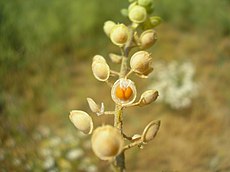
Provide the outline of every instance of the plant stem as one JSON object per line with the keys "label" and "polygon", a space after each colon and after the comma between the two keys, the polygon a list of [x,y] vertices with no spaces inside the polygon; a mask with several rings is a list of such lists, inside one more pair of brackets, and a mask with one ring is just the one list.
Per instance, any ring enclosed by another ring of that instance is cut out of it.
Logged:
{"label": "plant stem", "polygon": [[[134,30],[130,29],[130,38],[128,42],[127,43],[124,48],[121,48],[122,61],[121,65],[119,78],[125,78],[125,77],[128,72],[128,64],[127,66],[128,60],[128,55],[131,48],[131,46],[133,39],[133,31]],[[123,136],[123,110],[122,106],[117,104],[115,108],[114,124],[115,128],[116,126],[120,131]],[[125,155],[123,150],[116,158],[115,167],[115,171],[122,172],[126,171],[125,170]]]}

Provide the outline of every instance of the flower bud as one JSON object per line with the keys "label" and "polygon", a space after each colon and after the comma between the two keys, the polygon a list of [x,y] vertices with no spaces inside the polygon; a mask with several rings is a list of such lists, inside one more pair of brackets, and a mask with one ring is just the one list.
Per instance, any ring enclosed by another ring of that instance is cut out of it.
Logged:
{"label": "flower bud", "polygon": [[136,95],[136,88],[134,82],[128,79],[120,78],[122,79],[117,80],[114,84],[111,91],[111,95],[113,100],[116,104],[125,105],[131,104],[135,101]]}
{"label": "flower bud", "polygon": [[94,152],[100,159],[105,160],[109,160],[115,157],[119,154],[120,154],[123,148],[124,142],[123,138],[118,129],[109,125],[105,125],[107,126],[102,126],[97,128],[93,133],[91,140],[92,148]]}
{"label": "flower bud", "polygon": [[93,99],[89,98],[87,98],[87,101],[90,108],[92,112],[96,113],[100,112],[100,108],[99,107],[95,102]]}
{"label": "flower bud", "polygon": [[156,100],[158,96],[159,96],[158,91],[154,90],[148,90],[146,91],[142,94],[140,99],[139,106],[143,106],[151,103]]}
{"label": "flower bud", "polygon": [[104,24],[103,29],[107,36],[110,36],[110,34],[113,28],[116,24],[112,21],[108,20],[110,21],[106,21]]}
{"label": "flower bud", "polygon": [[145,144],[146,143],[150,141],[154,138],[155,138],[156,135],[159,129],[160,125],[160,120],[156,121],[151,121],[145,128],[142,134],[142,140]]}
{"label": "flower bud", "polygon": [[129,18],[132,22],[137,23],[137,24],[142,23],[146,20],[147,16],[147,13],[145,8],[139,5],[134,5],[136,6],[132,6],[129,11]]}
{"label": "flower bud", "polygon": [[73,110],[72,112],[71,110],[69,117],[71,121],[74,125],[77,128],[81,131],[86,134],[91,134],[93,130],[93,124],[92,119],[86,112],[79,110]]}
{"label": "flower bud", "polygon": [[122,60],[122,56],[116,54],[110,53],[109,56],[112,62],[119,64],[120,64]]}
{"label": "flower bud", "polygon": [[152,0],[138,0],[138,4],[142,6],[147,6],[151,4],[152,2]]}
{"label": "flower bud", "polygon": [[145,51],[139,51],[132,55],[130,62],[130,65],[133,71],[137,73],[142,75],[146,75],[146,76],[154,69],[150,66],[152,59],[149,53]]}
{"label": "flower bud", "polygon": [[147,30],[141,34],[140,38],[141,48],[144,49],[150,48],[157,40],[157,35],[156,31],[155,31],[151,29],[149,30]]}
{"label": "flower bud", "polygon": [[92,67],[93,74],[97,80],[102,81],[106,81],[109,77],[110,73],[110,69],[108,65],[103,57],[99,55],[95,55],[97,56],[94,56],[93,60]]}
{"label": "flower bud", "polygon": [[110,38],[113,43],[118,46],[122,46],[121,47],[125,45],[128,40],[129,36],[129,31],[127,27],[128,26],[126,26],[123,24],[119,24],[115,26],[114,26],[110,34]]}

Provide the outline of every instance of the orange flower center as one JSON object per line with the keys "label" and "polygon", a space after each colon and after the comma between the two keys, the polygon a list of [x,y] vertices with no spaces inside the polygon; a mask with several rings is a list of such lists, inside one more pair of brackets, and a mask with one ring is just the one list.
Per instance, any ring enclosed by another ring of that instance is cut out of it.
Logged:
{"label": "orange flower center", "polygon": [[116,95],[119,99],[127,101],[125,100],[127,100],[132,96],[133,92],[131,88],[132,87],[122,88],[119,86],[117,86],[116,91]]}

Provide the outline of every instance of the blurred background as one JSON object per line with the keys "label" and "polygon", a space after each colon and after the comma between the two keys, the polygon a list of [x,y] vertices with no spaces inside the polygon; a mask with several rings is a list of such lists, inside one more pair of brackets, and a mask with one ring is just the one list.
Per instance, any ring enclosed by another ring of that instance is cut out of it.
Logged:
{"label": "blurred background", "polygon": [[[108,57],[109,52],[120,52],[103,33],[103,23],[109,19],[119,22],[128,23],[128,19],[123,18],[119,11],[128,6],[128,1],[118,0],[109,1],[105,0],[48,0],[32,0],[28,1],[14,0],[0,0],[0,171],[4,172],[21,171],[62,171],[70,171],[89,172],[110,171],[108,163],[98,160],[91,151],[90,144],[90,137],[80,134],[70,122],[68,116],[70,110],[79,109],[90,112],[86,100],[90,96],[98,102],[104,102],[106,109],[112,110],[114,106],[110,96],[110,90],[107,85],[96,80],[93,76],[91,70],[91,63],[93,55],[98,54]],[[127,135],[140,134],[151,119],[160,119],[162,124],[157,137],[142,149],[135,148],[127,151],[127,171],[140,172],[162,171],[167,172],[182,172],[186,171],[201,172],[211,171],[225,172],[230,171],[230,131],[230,75],[230,0],[224,0],[189,0],[185,1],[155,0],[156,8],[154,14],[162,17],[164,21],[156,30],[158,34],[158,42],[149,50],[153,56],[153,65],[155,69],[149,80],[140,79],[136,77],[131,78],[136,82],[139,95],[148,88],[154,88],[160,91],[159,100],[149,106],[141,108],[133,108],[125,110],[124,123],[124,129]],[[92,113],[97,127],[102,123],[112,123],[111,117],[101,117],[97,120]],[[118,69],[117,64],[111,68]]]}

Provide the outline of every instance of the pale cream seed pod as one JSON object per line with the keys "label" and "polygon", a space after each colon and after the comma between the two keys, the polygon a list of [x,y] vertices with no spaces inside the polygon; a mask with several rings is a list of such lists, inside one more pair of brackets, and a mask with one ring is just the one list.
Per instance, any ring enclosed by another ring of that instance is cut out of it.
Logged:
{"label": "pale cream seed pod", "polygon": [[98,127],[93,133],[91,140],[92,148],[95,154],[102,160],[110,160],[112,159],[121,153],[122,149],[123,151],[124,142],[123,138],[118,129],[109,125],[105,125],[105,126]]}
{"label": "pale cream seed pod", "polygon": [[86,112],[79,110],[72,110],[70,113],[69,117],[71,121],[74,125],[74,126],[85,134],[91,134],[93,130],[93,123],[92,119]]}
{"label": "pale cream seed pod", "polygon": [[97,113],[101,112],[100,111],[100,108],[99,107],[92,98],[87,98],[87,101],[90,108],[92,112]]}
{"label": "pale cream seed pod", "polygon": [[109,65],[108,65],[103,57],[99,55],[95,55],[97,56],[94,56],[93,60],[92,67],[93,74],[96,79],[100,81],[104,81],[108,80],[110,73],[110,69]]}
{"label": "pale cream seed pod", "polygon": [[142,106],[147,105],[155,101],[159,95],[158,91],[154,90],[148,90],[146,91],[142,94],[139,102],[139,106]]}
{"label": "pale cream seed pod", "polygon": [[147,12],[145,8],[139,5],[135,5],[131,7],[129,11],[129,15],[128,15],[130,20],[135,23],[139,24],[144,22],[146,20],[147,16]]}
{"label": "pale cream seed pod", "polygon": [[142,138],[141,138],[143,142],[143,143],[147,143],[155,138],[155,136],[156,136],[159,129],[161,123],[160,120],[156,120],[158,121],[151,121],[145,128],[142,134]]}
{"label": "pale cream seed pod", "polygon": [[144,49],[150,48],[153,44],[154,45],[157,40],[157,34],[155,30],[149,29],[151,30],[147,30],[142,33],[140,37],[140,40],[141,48]]}
{"label": "pale cream seed pod", "polygon": [[116,45],[121,47],[125,45],[129,38],[129,32],[128,27],[123,24],[116,24],[118,25],[114,26],[110,34],[110,38],[112,42]]}
{"label": "pale cream seed pod", "polygon": [[110,21],[106,21],[104,24],[103,29],[107,36],[110,36],[110,34],[114,26],[116,25],[115,22],[108,20]]}
{"label": "pale cream seed pod", "polygon": [[149,53],[145,51],[139,51],[132,55],[130,62],[130,65],[133,71],[138,73],[139,74],[143,75],[147,75],[154,69],[150,66],[151,64],[152,59],[150,53]]}
{"label": "pale cream seed pod", "polygon": [[112,62],[115,63],[120,64],[122,60],[122,56],[112,53],[110,53],[109,56]]}
{"label": "pale cream seed pod", "polygon": [[104,57],[100,55],[95,55],[93,58],[93,62],[99,62],[106,63],[106,61]]}
{"label": "pale cream seed pod", "polygon": [[131,104],[135,101],[137,92],[136,89],[134,82],[128,79],[121,78],[117,80],[112,87],[111,92],[111,96],[113,100],[116,104],[118,104],[122,106],[130,105]]}
{"label": "pale cream seed pod", "polygon": [[132,137],[132,141],[136,141],[140,139],[141,139],[142,136],[138,134],[134,134]]}

